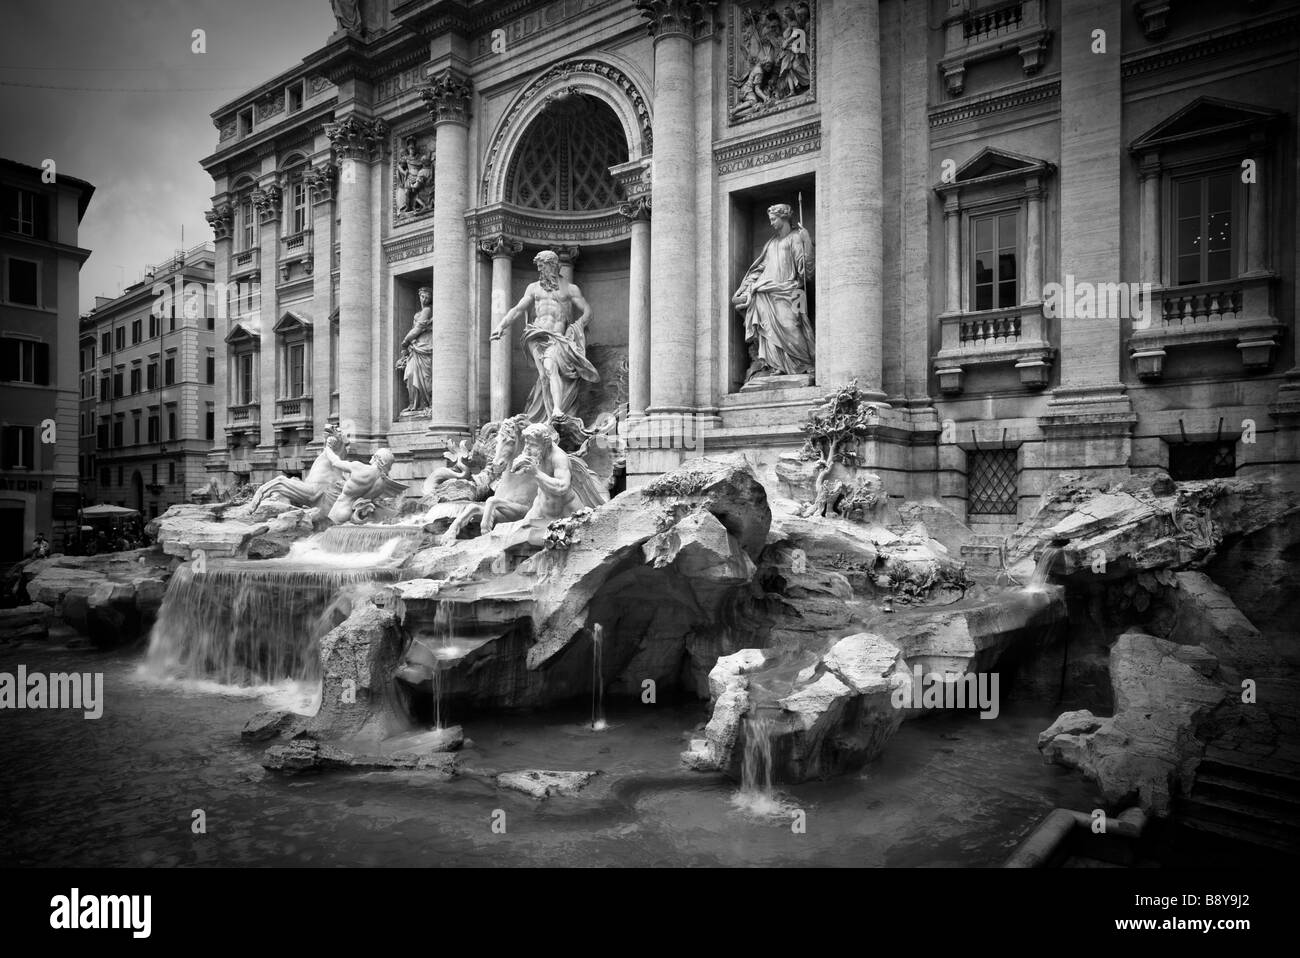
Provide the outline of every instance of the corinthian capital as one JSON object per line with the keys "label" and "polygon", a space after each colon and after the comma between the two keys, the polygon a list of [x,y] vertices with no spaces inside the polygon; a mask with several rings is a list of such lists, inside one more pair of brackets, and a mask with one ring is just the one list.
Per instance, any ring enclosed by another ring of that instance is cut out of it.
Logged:
{"label": "corinthian capital", "polygon": [[469,123],[471,87],[468,77],[448,68],[431,79],[428,87],[421,91],[421,96],[434,123],[453,122],[465,125]]}
{"label": "corinthian capital", "polygon": [[506,257],[512,257],[522,251],[523,245],[521,241],[509,237],[504,234],[496,234],[479,240],[479,249],[485,254],[493,258],[501,256]]}
{"label": "corinthian capital", "polygon": [[381,119],[366,119],[352,114],[337,122],[325,124],[325,131],[331,142],[336,160],[351,159],[368,161],[377,147],[381,147],[387,132],[387,124]]}
{"label": "corinthian capital", "polygon": [[333,199],[337,181],[337,168],[331,164],[309,168],[304,172],[303,177],[305,183],[311,192],[313,203],[324,203]]}
{"label": "corinthian capital", "polygon": [[215,239],[218,241],[230,239],[232,234],[233,210],[229,204],[222,204],[206,212],[205,216],[214,233]]}
{"label": "corinthian capital", "polygon": [[658,39],[678,34],[693,39],[705,27],[712,23],[717,0],[635,0],[636,6],[648,23],[649,32]]}
{"label": "corinthian capital", "polygon": [[281,189],[275,185],[269,185],[264,188],[256,188],[252,191],[251,198],[258,215],[259,221],[264,224],[274,221],[279,214],[281,201]]}

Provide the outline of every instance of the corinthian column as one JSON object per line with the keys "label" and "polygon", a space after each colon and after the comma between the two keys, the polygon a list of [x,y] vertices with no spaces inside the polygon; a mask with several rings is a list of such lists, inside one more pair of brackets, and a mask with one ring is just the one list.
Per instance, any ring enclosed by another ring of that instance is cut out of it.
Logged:
{"label": "corinthian column", "polygon": [[829,67],[824,89],[824,115],[835,118],[826,131],[827,169],[825,203],[826,230],[820,269],[830,278],[818,317],[817,384],[834,387],[855,378],[864,391],[883,401],[882,382],[883,334],[882,277],[883,273],[881,95],[878,0],[831,0],[822,42],[829,46]]}
{"label": "corinthian column", "polygon": [[651,230],[650,226],[651,204],[649,197],[641,197],[620,206],[620,213],[631,220],[629,287],[628,387],[630,415],[643,415],[650,403],[650,363],[651,345],[650,298]]}
{"label": "corinthian column", "polygon": [[696,148],[694,66],[694,38],[698,25],[713,14],[710,0],[636,0],[654,35],[654,97],[652,178],[657,214],[673,228],[654,230],[650,236],[650,256],[654,271],[650,281],[650,310],[655,319],[650,331],[652,362],[649,413],[690,412],[694,406],[696,322],[697,311]]}
{"label": "corinthian column", "polygon": [[[371,166],[387,132],[385,122],[350,115],[326,127],[338,168],[338,208],[340,220],[340,250],[338,380],[340,424],[352,423],[353,438],[358,444],[357,452],[364,452],[385,429],[377,429],[373,417],[371,380],[374,375],[375,359],[372,355],[371,236],[372,219],[371,188]],[[264,349],[274,345],[264,341]],[[263,408],[264,419],[270,413]]]}
{"label": "corinthian column", "polygon": [[[522,250],[522,242],[501,235],[496,235],[480,242],[480,249],[492,259],[491,328],[494,329],[511,306],[512,258]],[[507,335],[490,343],[490,420],[497,421],[511,416],[511,336]]]}
{"label": "corinthian column", "polygon": [[467,78],[449,68],[434,76],[422,95],[435,126],[434,208],[433,227],[437,239],[433,254],[433,338],[436,345],[430,431],[454,439],[469,434],[470,297],[470,269],[466,253],[469,240],[464,217],[469,204],[468,159],[468,135],[470,86]]}

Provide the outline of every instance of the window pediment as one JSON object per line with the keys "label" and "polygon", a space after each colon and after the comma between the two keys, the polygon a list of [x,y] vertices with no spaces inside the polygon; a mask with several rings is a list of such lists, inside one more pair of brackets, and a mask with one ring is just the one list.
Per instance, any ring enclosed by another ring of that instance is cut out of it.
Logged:
{"label": "window pediment", "polygon": [[940,195],[980,186],[1022,181],[1031,176],[1043,176],[1055,169],[1052,164],[1044,160],[987,146],[956,169],[953,181],[938,184],[935,189]]}
{"label": "window pediment", "polygon": [[289,335],[300,332],[310,334],[312,326],[312,320],[309,314],[299,309],[285,310],[273,328],[273,332],[278,335]]}
{"label": "window pediment", "polygon": [[230,331],[225,338],[227,344],[233,346],[247,344],[260,345],[260,332],[254,328],[242,323],[237,323]]}
{"label": "window pediment", "polygon": [[1194,100],[1133,141],[1129,150],[1137,155],[1167,147],[1194,143],[1199,145],[1212,138],[1222,141],[1225,134],[1242,133],[1266,128],[1283,117],[1280,112],[1211,97],[1202,96]]}

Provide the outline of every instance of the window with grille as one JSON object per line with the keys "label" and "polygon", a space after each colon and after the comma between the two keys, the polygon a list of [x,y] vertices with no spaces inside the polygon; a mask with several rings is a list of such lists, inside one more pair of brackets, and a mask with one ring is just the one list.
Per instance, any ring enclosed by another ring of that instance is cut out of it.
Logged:
{"label": "window with grille", "polygon": [[1169,444],[1169,474],[1175,481],[1185,481],[1231,477],[1235,475],[1236,462],[1235,441],[1212,441]]}
{"label": "window with grille", "polygon": [[508,180],[507,195],[513,203],[526,208],[560,212],[580,212],[606,209],[620,202],[619,189],[608,168],[627,161],[627,146],[621,125],[612,110],[598,99],[574,94],[548,108],[532,122],[514,158]]}
{"label": "window with grille", "polygon": [[967,454],[968,475],[968,515],[1013,515],[1017,513],[1018,499],[1018,481],[1017,454],[1014,450],[992,450],[971,452]]}

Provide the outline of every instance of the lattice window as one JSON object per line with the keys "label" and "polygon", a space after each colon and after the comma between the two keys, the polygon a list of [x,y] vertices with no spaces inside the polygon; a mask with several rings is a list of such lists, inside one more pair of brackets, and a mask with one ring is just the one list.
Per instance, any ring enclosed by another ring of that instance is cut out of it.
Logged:
{"label": "lattice window", "polygon": [[627,145],[621,126],[611,108],[591,98],[575,95],[545,110],[531,125],[512,162],[507,193],[512,203],[527,208],[559,212],[583,212],[609,209],[623,198],[608,168],[627,161]]}
{"label": "lattice window", "polygon": [[1018,475],[1016,450],[1003,450],[973,451],[967,454],[968,474],[968,514],[1014,515],[1017,511],[1018,499]]}
{"label": "lattice window", "polygon": [[1182,481],[1233,477],[1236,469],[1235,441],[1212,441],[1171,444],[1169,448],[1169,472],[1172,479]]}

